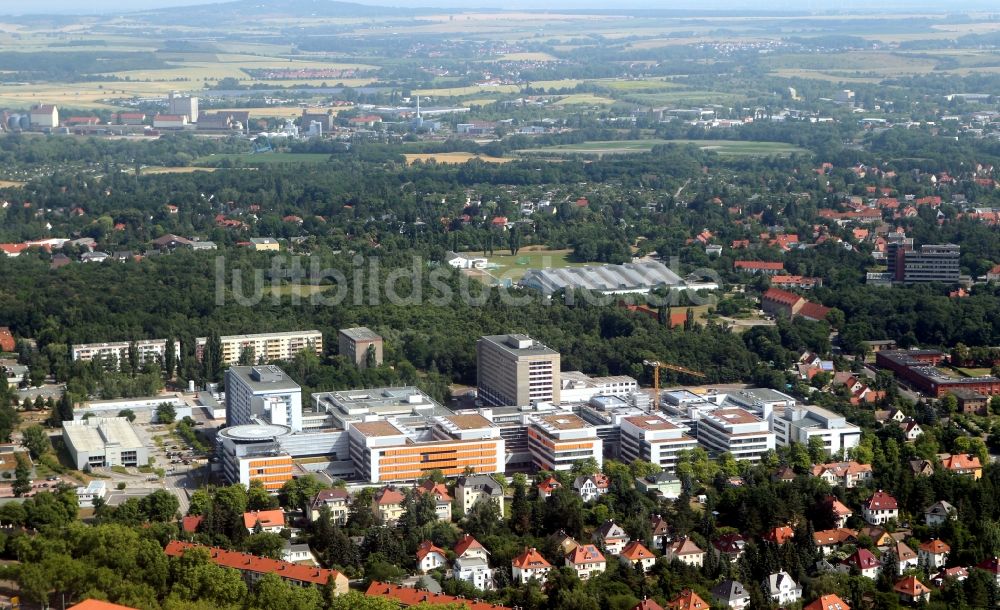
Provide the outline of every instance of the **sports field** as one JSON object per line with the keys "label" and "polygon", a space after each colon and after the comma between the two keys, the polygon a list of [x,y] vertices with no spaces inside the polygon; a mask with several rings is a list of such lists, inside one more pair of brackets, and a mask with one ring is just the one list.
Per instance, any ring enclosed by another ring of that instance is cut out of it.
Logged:
{"label": "sports field", "polygon": [[[568,260],[571,250],[554,250],[539,246],[529,246],[521,249],[516,256],[511,256],[509,251],[498,247],[494,249],[494,256],[486,256],[490,267],[486,272],[494,278],[501,281],[508,279],[514,282],[519,281],[529,269],[558,268],[586,265],[583,263],[576,263]],[[464,253],[472,256],[483,256],[483,251],[472,251]]]}

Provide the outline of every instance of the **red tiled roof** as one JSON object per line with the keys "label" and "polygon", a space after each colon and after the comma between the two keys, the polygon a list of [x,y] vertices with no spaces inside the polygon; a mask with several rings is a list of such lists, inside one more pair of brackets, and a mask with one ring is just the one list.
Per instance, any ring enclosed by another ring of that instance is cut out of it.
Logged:
{"label": "red tiled roof", "polygon": [[441,501],[445,501],[450,502],[452,499],[447,489],[446,485],[439,483],[435,483],[431,480],[427,479],[416,488],[425,493],[432,493]]}
{"label": "red tiled roof", "polygon": [[710,607],[698,594],[689,589],[685,589],[678,596],[667,603],[667,609],[672,610],[708,610]]}
{"label": "red tiled roof", "polygon": [[966,454],[953,454],[942,460],[942,464],[946,469],[951,470],[982,469],[982,466],[979,457]]}
{"label": "red tiled roof", "polygon": [[474,548],[483,549],[485,552],[485,547],[469,534],[465,534],[457,543],[454,549],[455,555],[460,557],[467,551]]}
{"label": "red tiled roof", "polygon": [[762,299],[771,301],[785,305],[791,306],[804,298],[799,295],[785,290],[777,288],[771,287],[762,295]]}
{"label": "red tiled roof", "polygon": [[638,541],[632,541],[620,552],[620,557],[624,557],[629,560],[634,562],[646,559],[656,558],[643,544]]}
{"label": "red tiled roof", "polygon": [[203,549],[207,550],[213,563],[220,566],[245,571],[264,574],[275,574],[284,579],[320,585],[328,583],[331,576],[335,579],[342,575],[336,570],[324,569],[297,564],[196,544],[178,541],[172,541],[166,546],[165,553],[171,557],[180,557],[189,549]]}
{"label": "red tiled roof", "polygon": [[825,319],[831,310],[831,308],[809,301],[807,301],[802,307],[799,312],[800,316],[812,319],[817,321]]}
{"label": "red tiled roof", "polygon": [[769,270],[776,270],[780,271],[784,270],[784,264],[780,262],[758,261],[738,260],[733,264],[736,269],[746,269]]}
{"label": "red tiled roof", "polygon": [[244,524],[247,529],[254,529],[258,523],[264,528],[280,526],[284,528],[285,522],[283,509],[276,509],[265,511],[254,511],[243,513]]}
{"label": "red tiled roof", "polygon": [[375,499],[376,504],[381,506],[401,504],[405,498],[402,493],[391,487],[383,488],[376,494]]}
{"label": "red tiled roof", "polygon": [[526,548],[522,553],[514,557],[512,561],[512,566],[522,569],[535,569],[552,567],[550,563],[534,548]]}
{"label": "red tiled roof", "polygon": [[803,610],[851,610],[849,605],[848,605],[838,596],[834,594],[824,595],[803,607]]}
{"label": "red tiled roof", "polygon": [[913,597],[926,594],[930,592],[929,588],[918,580],[915,576],[908,576],[895,584],[894,591]]}
{"label": "red tiled roof", "polygon": [[645,599],[632,608],[631,610],[665,610],[658,603],[651,599]]}
{"label": "red tiled roof", "polygon": [[195,533],[202,522],[204,518],[202,515],[191,515],[183,517],[181,525],[182,531],[189,533]]}
{"label": "red tiled roof", "polygon": [[464,606],[469,610],[511,610],[510,608],[481,601],[451,596],[377,581],[373,581],[364,595],[372,597],[387,597],[395,600],[405,607],[411,606],[423,603],[436,605],[453,604],[459,604]]}
{"label": "red tiled roof", "polygon": [[950,546],[939,539],[936,539],[923,543],[919,546],[919,550],[931,554],[941,554],[950,552]]}
{"label": "red tiled roof", "polygon": [[870,510],[898,510],[898,505],[896,499],[890,495],[880,490],[872,495],[870,499],[866,503],[866,507]]}
{"label": "red tiled roof", "polygon": [[579,545],[567,554],[566,559],[572,564],[582,564],[604,562],[606,561],[602,553],[598,550],[596,546],[592,544],[586,545]]}
{"label": "red tiled roof", "polygon": [[421,560],[431,553],[438,553],[443,558],[447,558],[446,552],[440,548],[435,546],[431,540],[425,540],[419,544],[416,554],[418,561]]}
{"label": "red tiled roof", "polygon": [[134,608],[94,599],[89,599],[68,608],[68,610],[136,610]]}
{"label": "red tiled roof", "polygon": [[844,562],[857,567],[860,570],[870,569],[878,567],[882,564],[871,552],[864,548],[859,548],[850,556]]}

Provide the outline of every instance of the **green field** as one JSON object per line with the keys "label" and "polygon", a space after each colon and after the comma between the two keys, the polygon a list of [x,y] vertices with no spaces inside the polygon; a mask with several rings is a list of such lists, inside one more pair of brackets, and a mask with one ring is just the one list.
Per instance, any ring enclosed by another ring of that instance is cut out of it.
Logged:
{"label": "green field", "polygon": [[789,144],[777,142],[728,140],[674,140],[651,139],[645,140],[597,141],[518,151],[522,153],[535,154],[550,154],[567,153],[600,155],[609,154],[649,152],[654,146],[666,144],[693,145],[705,150],[711,150],[722,155],[743,156],[784,155],[808,152],[804,149]]}
{"label": "green field", "polygon": [[[489,275],[498,280],[510,279],[514,282],[519,281],[529,269],[560,268],[574,266],[583,266],[587,263],[576,263],[569,260],[570,250],[553,250],[540,247],[528,247],[520,250],[516,256],[511,256],[507,250],[505,254],[499,249],[495,250],[494,256],[487,256],[490,267],[487,271]],[[471,251],[466,253],[472,256],[483,256],[482,251]]]}
{"label": "green field", "polygon": [[195,159],[194,164],[198,166],[216,166],[228,159],[237,165],[262,165],[285,164],[320,164],[329,162],[330,155],[322,153],[285,153],[265,152],[263,153],[247,153],[215,154]]}

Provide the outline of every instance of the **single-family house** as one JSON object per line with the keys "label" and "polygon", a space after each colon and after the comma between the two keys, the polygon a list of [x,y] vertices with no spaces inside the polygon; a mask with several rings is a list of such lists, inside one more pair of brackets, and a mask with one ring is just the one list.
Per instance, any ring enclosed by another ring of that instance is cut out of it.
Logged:
{"label": "single-family house", "polygon": [[835,594],[823,595],[803,607],[803,610],[851,610],[848,604]]}
{"label": "single-family house", "polygon": [[605,572],[606,567],[606,560],[603,554],[591,543],[586,545],[580,545],[565,555],[565,565],[573,569],[580,580],[588,580],[591,576]]}
{"label": "single-family house", "polygon": [[780,571],[769,575],[764,582],[765,594],[775,603],[782,605],[794,604],[802,598],[802,587],[795,582],[787,572]]}
{"label": "single-family house", "polygon": [[985,571],[991,576],[998,586],[1000,586],[1000,557],[995,556],[986,559],[978,564],[975,568]]}
{"label": "single-family house", "polygon": [[911,575],[904,578],[899,581],[894,585],[893,590],[897,593],[901,600],[908,603],[929,602],[931,593],[930,589],[915,577]]}
{"label": "single-family house", "polygon": [[900,540],[895,542],[893,549],[896,559],[897,575],[902,576],[906,570],[917,567],[918,563],[918,554],[904,542]]}
{"label": "single-family house", "polygon": [[684,537],[676,540],[666,546],[664,556],[667,562],[676,560],[691,566],[700,567],[704,565],[705,552],[699,547],[689,538]]}
{"label": "single-family house", "polygon": [[526,547],[524,551],[512,559],[512,576],[515,582],[519,584],[525,584],[533,578],[543,581],[552,567],[546,559],[534,548]]}
{"label": "single-family house", "polygon": [[892,496],[879,489],[862,505],[862,515],[866,522],[872,525],[881,525],[898,518],[898,505],[896,499]]}
{"label": "single-family house", "polygon": [[391,486],[387,486],[380,489],[375,495],[372,502],[372,510],[375,517],[378,522],[383,525],[393,525],[402,517],[404,510],[404,503],[405,497],[403,493]]}
{"label": "single-family house", "polygon": [[313,498],[310,503],[309,516],[310,521],[314,522],[319,519],[321,511],[324,506],[329,510],[329,515],[332,522],[338,525],[342,525],[346,524],[349,514],[349,507],[350,495],[346,490],[340,489],[328,489],[319,491]]}
{"label": "single-family house", "polygon": [[610,482],[607,476],[601,473],[588,476],[577,476],[572,485],[585,503],[594,500],[607,493],[609,489]]}
{"label": "single-family house", "polygon": [[249,533],[263,532],[272,533],[280,533],[285,527],[285,515],[283,509],[274,509],[276,510],[256,511],[251,511],[243,514],[244,525]]}
{"label": "single-family house", "polygon": [[453,577],[458,580],[469,582],[479,590],[494,590],[493,570],[489,566],[489,552],[471,535],[465,534],[455,546],[454,551],[456,557],[453,563]]}
{"label": "single-family house", "polygon": [[646,573],[652,568],[656,561],[656,556],[639,541],[633,540],[626,545],[619,555],[619,561],[630,567],[641,566]]}
{"label": "single-family house", "polygon": [[948,556],[951,550],[948,544],[939,539],[934,539],[921,544],[918,551],[919,563],[923,568],[929,572],[944,567],[947,562]]}
{"label": "single-family house", "polygon": [[594,543],[603,544],[605,551],[612,555],[619,555],[625,547],[630,542],[630,538],[623,528],[616,524],[612,520],[608,520],[595,530],[592,536]]}
{"label": "single-family house", "polygon": [[746,540],[741,534],[735,533],[729,533],[721,535],[711,542],[714,551],[719,557],[726,556],[732,562],[738,561],[743,554],[746,544]]}
{"label": "single-family house", "polygon": [[875,580],[877,577],[882,565],[880,560],[870,551],[864,548],[858,548],[856,551],[844,560],[843,565],[849,568],[853,568],[858,570],[862,576]]}
{"label": "single-family house", "polygon": [[853,511],[844,504],[837,498],[831,495],[826,499],[826,504],[834,518],[834,523],[836,528],[841,528],[845,527],[848,519],[853,515]]}
{"label": "single-family house", "polygon": [[938,456],[944,469],[959,475],[969,476],[977,480],[982,477],[983,467],[979,457],[969,454],[943,454]]}
{"label": "single-family house", "polygon": [[429,479],[425,479],[417,488],[418,493],[429,494],[433,497],[435,504],[435,513],[439,521],[450,522],[452,511],[452,498],[447,489],[446,485],[440,483],[436,483]]}
{"label": "single-family house", "polygon": [[843,545],[857,542],[858,531],[846,528],[839,528],[830,530],[822,530],[814,532],[814,543],[821,555],[826,556],[840,549]]}
{"label": "single-family house", "polygon": [[418,546],[416,553],[417,565],[419,572],[426,573],[434,569],[446,567],[447,563],[447,556],[444,550],[436,546],[429,540],[424,540]]}
{"label": "single-family house", "polygon": [[689,589],[684,589],[678,596],[667,602],[666,610],[710,610],[710,605],[706,602],[696,593]]}
{"label": "single-family house", "polygon": [[669,539],[670,535],[668,522],[659,514],[650,515],[650,522],[651,540],[655,549],[663,549],[665,544]]}
{"label": "single-family house", "polygon": [[948,521],[957,517],[957,509],[952,505],[946,501],[942,500],[930,505],[924,512],[925,524],[929,526],[936,526],[941,525]]}
{"label": "single-family house", "polygon": [[561,488],[562,486],[561,482],[553,476],[551,475],[537,485],[539,497],[544,498],[550,497],[555,490]]}
{"label": "single-family house", "polygon": [[732,610],[744,610],[750,606],[750,596],[743,584],[735,580],[728,579],[721,582],[711,589],[711,593],[714,600],[718,605],[724,606]]}
{"label": "single-family house", "polygon": [[472,475],[460,477],[457,482],[455,489],[455,496],[462,511],[466,516],[478,502],[491,501],[498,507],[500,519],[504,518],[504,488],[495,478],[485,475]]}

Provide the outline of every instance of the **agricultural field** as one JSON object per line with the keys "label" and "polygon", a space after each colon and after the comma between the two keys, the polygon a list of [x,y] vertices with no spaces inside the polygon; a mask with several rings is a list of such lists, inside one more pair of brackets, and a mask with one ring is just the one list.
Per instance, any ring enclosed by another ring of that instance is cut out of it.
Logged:
{"label": "agricultural field", "polygon": [[596,105],[601,106],[614,104],[615,100],[605,97],[587,93],[566,95],[553,104],[556,106],[572,106],[579,105],[594,106]]}
{"label": "agricultural field", "polygon": [[[191,166],[187,167],[175,167],[153,166],[149,166],[141,168],[141,175],[148,175],[173,174],[182,174],[198,172],[212,172],[216,170],[216,168],[206,167],[195,167]],[[134,173],[133,169],[130,173]]]}
{"label": "agricultural field", "polygon": [[495,157],[463,152],[449,152],[447,153],[417,153],[405,154],[407,164],[412,164],[418,161],[426,162],[431,161],[441,164],[461,164],[469,161],[475,159],[490,163],[506,163],[514,159],[503,157]]}
{"label": "agricultural field", "polygon": [[740,156],[756,156],[785,155],[808,152],[803,149],[786,143],[774,142],[727,140],[672,140],[651,139],[639,140],[598,141],[554,146],[543,148],[518,151],[523,154],[553,154],[564,153],[596,155],[649,152],[654,146],[667,144],[690,145],[696,146],[704,150],[711,150],[721,155]]}

